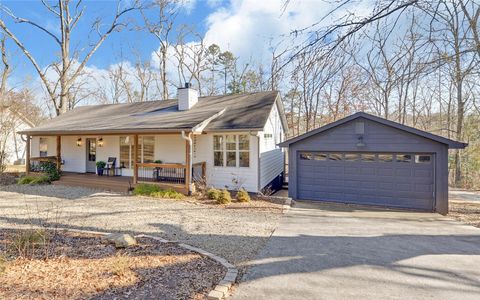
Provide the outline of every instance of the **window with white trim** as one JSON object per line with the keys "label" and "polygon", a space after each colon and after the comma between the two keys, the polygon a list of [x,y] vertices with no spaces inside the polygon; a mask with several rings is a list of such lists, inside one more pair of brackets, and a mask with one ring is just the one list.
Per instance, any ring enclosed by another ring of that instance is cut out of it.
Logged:
{"label": "window with white trim", "polygon": [[249,135],[245,134],[227,134],[225,135],[214,135],[213,140],[213,144],[214,166],[219,167],[249,167],[250,153],[250,148]]}
{"label": "window with white trim", "polygon": [[[138,152],[140,157],[139,162],[142,163],[150,163],[154,161],[154,148],[155,140],[154,136],[139,136],[139,147]],[[127,168],[133,168],[133,148],[132,137],[124,136],[120,136],[120,166]]]}
{"label": "window with white trim", "polygon": [[39,156],[42,157],[47,157],[48,155],[48,142],[47,138],[44,138],[40,137],[39,140]]}

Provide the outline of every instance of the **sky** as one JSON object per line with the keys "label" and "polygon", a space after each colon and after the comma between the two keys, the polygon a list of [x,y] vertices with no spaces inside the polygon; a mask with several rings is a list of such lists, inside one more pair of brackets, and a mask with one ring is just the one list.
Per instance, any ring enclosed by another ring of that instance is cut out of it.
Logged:
{"label": "sky", "polygon": [[[218,44],[223,51],[228,50],[243,60],[268,65],[272,45],[288,46],[293,31],[307,27],[321,19],[330,9],[330,4],[322,0],[290,0],[285,8],[284,0],[184,0],[176,24],[188,24],[204,37],[205,44]],[[134,61],[136,54],[144,60],[152,59],[154,53],[159,47],[158,41],[148,33],[130,29],[143,23],[139,14],[131,14],[122,20],[129,23],[129,28],[112,34],[94,55],[87,65],[89,69],[101,73],[120,61]],[[0,16],[34,56],[43,69],[58,58],[59,48],[52,38],[40,30],[26,24],[15,24],[7,14],[2,12]],[[82,4],[85,8],[85,12],[72,36],[72,49],[85,47],[89,41],[95,41],[97,36],[91,25],[97,18],[101,18],[105,26],[111,21],[118,3],[113,0],[103,1],[85,0]],[[0,5],[9,9],[17,16],[30,19],[58,35],[58,19],[38,1],[0,0]],[[11,81],[11,86],[28,78],[34,81],[36,77],[33,67],[11,40],[7,45],[14,70]],[[360,5],[345,8],[341,13],[361,13],[368,10]],[[322,21],[326,24],[337,16],[332,16]],[[123,0],[121,5],[128,5],[128,0]],[[186,42],[196,43],[193,39]]]}

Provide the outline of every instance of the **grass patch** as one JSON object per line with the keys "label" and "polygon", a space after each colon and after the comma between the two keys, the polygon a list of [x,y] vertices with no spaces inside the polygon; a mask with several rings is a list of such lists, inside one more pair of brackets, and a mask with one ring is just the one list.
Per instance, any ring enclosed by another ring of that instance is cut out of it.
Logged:
{"label": "grass patch", "polygon": [[124,254],[118,254],[112,259],[111,263],[110,270],[111,273],[117,276],[121,276],[125,275],[129,270],[130,272],[130,263],[129,256]]}
{"label": "grass patch", "polygon": [[17,183],[18,184],[23,185],[28,184],[32,185],[49,184],[51,183],[51,178],[47,175],[43,175],[39,176],[24,176],[19,179]]}
{"label": "grass patch", "polygon": [[134,195],[145,196],[153,197],[157,198],[180,199],[184,199],[185,197],[184,195],[172,189],[161,189],[158,185],[150,184],[138,184],[133,191]]}

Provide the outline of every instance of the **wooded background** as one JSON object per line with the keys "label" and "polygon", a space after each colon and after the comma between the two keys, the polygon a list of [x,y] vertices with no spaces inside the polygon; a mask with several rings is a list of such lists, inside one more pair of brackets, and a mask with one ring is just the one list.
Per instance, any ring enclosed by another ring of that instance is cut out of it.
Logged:
{"label": "wooded background", "polygon": [[[190,24],[180,24],[177,16],[182,13],[182,1],[165,0],[141,1],[119,2],[116,13],[111,20],[99,20],[92,24],[97,34],[76,42],[76,48],[70,45],[77,23],[84,15],[86,5],[96,5],[92,2],[60,0],[56,2],[42,2],[58,26],[58,32],[46,28],[11,11],[7,4],[0,4],[3,15],[15,21],[13,26],[0,19],[0,48],[2,56],[0,86],[1,106],[27,114],[32,111],[31,117],[35,122],[61,114],[79,105],[134,102],[176,98],[176,88],[190,81],[199,91],[201,96],[274,90],[281,91],[290,130],[289,137],[295,136],[358,111],[365,111],[404,124],[470,144],[465,150],[452,151],[450,156],[451,184],[465,188],[480,189],[480,81],[479,67],[480,49],[479,27],[480,7],[478,2],[469,0],[405,1],[372,1],[371,12],[365,16],[346,13],[336,17],[333,22],[326,24],[323,19],[306,28],[299,28],[289,35],[265,40],[269,45],[271,57],[268,61],[259,62],[235,54],[214,44],[207,44],[202,35]],[[149,33],[159,46],[152,59],[143,59],[127,60],[119,52],[118,62],[103,73],[92,75],[88,67],[89,60],[110,35],[119,34],[125,30],[137,30]],[[6,43],[12,43],[30,64],[34,66],[43,94],[33,94],[28,83],[9,85],[10,67]],[[57,44],[59,56],[47,66],[40,66],[35,56],[14,33],[13,27],[21,25],[45,35],[45,42]],[[0,151],[6,135],[11,134],[16,124],[2,109],[0,113],[1,136]],[[359,1],[333,1],[333,10],[325,13],[325,18],[343,7]],[[294,1],[285,0],[283,13],[295,5]],[[133,14],[140,16],[141,22],[126,21]]]}

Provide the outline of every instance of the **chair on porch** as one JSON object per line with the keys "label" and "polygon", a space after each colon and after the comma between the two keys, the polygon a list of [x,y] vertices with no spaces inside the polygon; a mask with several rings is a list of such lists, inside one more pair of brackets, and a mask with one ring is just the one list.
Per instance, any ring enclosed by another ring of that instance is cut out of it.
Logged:
{"label": "chair on porch", "polygon": [[109,157],[107,161],[106,165],[104,169],[107,176],[117,176],[117,168],[115,167],[116,159],[115,157]]}

